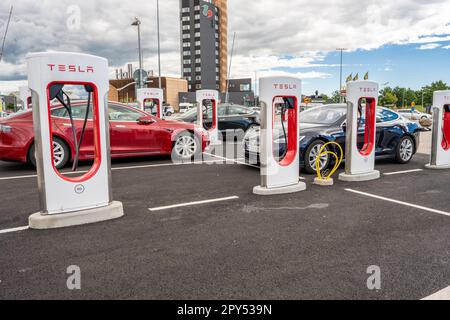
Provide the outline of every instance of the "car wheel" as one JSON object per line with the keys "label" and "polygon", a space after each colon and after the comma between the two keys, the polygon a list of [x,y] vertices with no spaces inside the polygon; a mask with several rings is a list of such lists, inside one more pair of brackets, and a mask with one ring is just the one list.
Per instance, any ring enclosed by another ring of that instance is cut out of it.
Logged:
{"label": "car wheel", "polygon": [[403,136],[398,144],[396,154],[396,160],[398,163],[405,164],[411,161],[412,158],[414,154],[414,142],[412,138],[408,136]]}
{"label": "car wheel", "polygon": [[[53,141],[53,147],[54,163],[57,170],[62,169],[68,162],[70,158],[70,150],[66,143],[61,139],[54,136]],[[36,166],[35,149],[35,145],[34,142],[30,148],[28,156],[29,161],[35,168]]]}
{"label": "car wheel", "polygon": [[[324,141],[320,140],[316,140],[310,144],[305,153],[305,171],[311,174],[317,172],[316,168],[316,164],[317,158],[321,149],[325,143]],[[320,159],[320,170],[322,171],[328,168],[330,161],[330,156],[327,154],[323,154]],[[326,146],[323,152],[330,150]]]}
{"label": "car wheel", "polygon": [[177,136],[174,141],[172,151],[172,160],[175,162],[189,162],[201,154],[202,150],[200,141],[199,141],[198,137],[191,133],[186,132]]}
{"label": "car wheel", "polygon": [[174,114],[171,112],[167,112],[166,115],[168,117],[172,116]]}

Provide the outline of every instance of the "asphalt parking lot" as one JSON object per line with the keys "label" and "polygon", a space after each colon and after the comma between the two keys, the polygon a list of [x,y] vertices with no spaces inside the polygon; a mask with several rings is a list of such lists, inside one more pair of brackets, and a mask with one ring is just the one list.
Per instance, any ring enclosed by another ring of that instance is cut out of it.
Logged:
{"label": "asphalt parking lot", "polygon": [[[39,209],[35,172],[25,165],[0,162],[0,299],[70,299],[291,299],[421,299],[448,287],[450,283],[450,199],[447,194],[450,171],[423,171],[429,156],[418,153],[410,164],[400,165],[387,161],[376,162],[383,178],[373,182],[347,183],[336,181],[335,186],[326,188],[312,185],[313,176],[303,175],[309,188],[305,192],[265,198],[253,195],[252,190],[259,182],[259,168],[242,164],[239,144],[226,146],[238,151],[230,160],[229,153],[216,156],[205,155],[205,164],[173,165],[168,158],[151,158],[113,161],[113,186],[114,198],[124,203],[125,216],[118,220],[58,230],[38,231],[17,228],[26,226],[28,216]],[[66,268],[71,265],[80,266],[82,276],[82,290],[71,291],[66,288]],[[373,291],[367,288],[367,268],[374,265],[381,269],[381,289]],[[221,162],[228,158],[228,164],[213,162]]]}

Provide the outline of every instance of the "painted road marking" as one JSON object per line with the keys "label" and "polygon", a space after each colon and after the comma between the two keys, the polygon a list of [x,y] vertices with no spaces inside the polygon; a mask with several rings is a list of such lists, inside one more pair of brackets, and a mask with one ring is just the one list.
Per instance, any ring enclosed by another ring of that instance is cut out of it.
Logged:
{"label": "painted road marking", "polygon": [[[151,168],[156,167],[180,166],[187,165],[214,164],[218,162],[217,160],[207,160],[205,161],[201,161],[185,163],[177,164],[179,163],[171,163],[173,162],[167,163],[158,164],[144,165],[133,166],[119,167],[115,167],[111,169],[113,171],[133,169]],[[10,180],[30,178],[36,178],[38,174],[33,174],[35,175],[12,176],[8,177],[0,177],[0,181],[6,180]],[[83,173],[87,173],[89,171],[78,171],[74,172],[64,172],[61,174],[66,175],[71,175]]]}
{"label": "painted road marking", "polygon": [[0,230],[0,234],[4,234],[11,233],[15,232],[22,231],[29,229],[29,226],[24,226],[22,227],[12,228],[10,229]]}
{"label": "painted road marking", "polygon": [[423,300],[450,300],[450,286],[429,296],[422,299]]}
{"label": "painted road marking", "polygon": [[405,202],[376,195],[359,191],[351,189],[345,189],[346,191],[365,196],[373,198],[390,202],[410,207],[426,211],[443,215],[450,216],[450,213],[448,212],[443,211],[434,209]]}
{"label": "painted road marking", "polygon": [[205,204],[211,203],[220,202],[239,199],[239,197],[237,196],[233,196],[229,197],[221,198],[207,200],[191,202],[178,204],[153,208],[149,208],[149,212],[150,210],[152,212],[165,210],[175,208],[190,206]]}
{"label": "painted road marking", "polygon": [[226,161],[230,163],[235,163],[245,165],[251,167],[257,168],[260,169],[260,167],[255,165],[249,164],[242,161],[240,161],[237,159],[231,159],[216,155],[208,153],[205,153],[205,154],[222,160]]}
{"label": "painted road marking", "polygon": [[415,169],[411,170],[400,171],[394,172],[384,173],[382,174],[388,176],[392,175],[395,175],[411,173],[420,172],[424,171],[424,169]]}

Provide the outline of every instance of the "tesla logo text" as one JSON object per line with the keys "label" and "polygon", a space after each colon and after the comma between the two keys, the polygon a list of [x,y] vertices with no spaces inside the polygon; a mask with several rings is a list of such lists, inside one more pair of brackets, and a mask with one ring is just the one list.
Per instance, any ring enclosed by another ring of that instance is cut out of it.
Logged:
{"label": "tesla logo text", "polygon": [[69,72],[88,73],[94,73],[94,68],[91,66],[70,65],[61,64],[55,65],[57,64],[47,64],[50,69],[50,71]]}
{"label": "tesla logo text", "polygon": [[296,89],[297,89],[297,85],[295,84],[274,84],[274,88],[277,89],[282,89],[286,90],[291,89],[289,90]]}
{"label": "tesla logo text", "polygon": [[377,89],[375,88],[360,88],[360,92],[368,93],[372,93],[377,91]]}

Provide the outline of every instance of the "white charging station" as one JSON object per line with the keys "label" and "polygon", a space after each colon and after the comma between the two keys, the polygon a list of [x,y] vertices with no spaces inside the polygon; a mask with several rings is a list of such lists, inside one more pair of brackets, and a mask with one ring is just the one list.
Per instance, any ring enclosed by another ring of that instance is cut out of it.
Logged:
{"label": "white charging station", "polygon": [[211,145],[216,145],[220,144],[219,137],[218,109],[219,99],[219,94],[217,90],[196,90],[197,112],[197,123],[201,128],[205,128],[204,125],[204,110],[205,102],[210,101],[212,110],[211,115],[211,127],[207,129]]}
{"label": "white charging station", "polygon": [[339,174],[339,180],[346,181],[368,181],[380,178],[380,172],[375,169],[376,128],[376,112],[378,97],[378,84],[372,81],[364,80],[362,81],[352,81],[347,84],[347,118],[346,129],[345,173]]}
{"label": "white charging station", "polygon": [[445,91],[435,91],[433,97],[433,123],[432,142],[430,163],[426,165],[426,168],[431,169],[450,169],[450,89]]}
{"label": "white charging station", "polygon": [[157,112],[156,116],[160,119],[164,118],[163,106],[164,96],[163,89],[157,88],[140,88],[138,89],[137,90],[137,100],[139,104],[140,109],[144,111],[145,111],[145,103],[148,101],[154,102],[152,103],[156,105]]}
{"label": "white charging station", "polygon": [[[41,211],[29,217],[29,227],[35,229],[48,229],[78,225],[114,219],[123,216],[123,210],[122,203],[112,201],[109,140],[109,123],[107,111],[108,91],[109,87],[108,76],[108,61],[104,58],[83,54],[75,53],[55,52],[57,53],[36,53],[27,55],[28,80],[32,98],[38,185]],[[62,87],[76,85],[84,86],[89,94],[88,107],[92,102],[92,120],[94,148],[95,152],[93,164],[89,171],[77,177],[61,174],[54,165],[53,141],[53,131],[51,117],[51,97],[55,95],[63,96]]]}
{"label": "white charging station", "polygon": [[[301,94],[301,80],[295,78],[285,77],[270,77],[260,79],[259,85],[260,89],[260,98],[262,107],[261,116],[260,150],[261,174],[261,185],[254,188],[253,193],[259,195],[270,195],[292,193],[306,190],[306,184],[300,181],[299,172],[300,168],[299,161],[299,125]],[[282,132],[286,132],[286,138],[283,157],[276,156],[277,149],[275,146],[275,141],[280,133],[274,126],[276,114],[276,102],[281,98],[287,105],[287,128]]]}
{"label": "white charging station", "polygon": [[26,86],[20,86],[19,89],[20,98],[22,102],[23,108],[23,110],[28,110],[30,105],[31,105],[31,94],[29,88]]}

